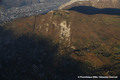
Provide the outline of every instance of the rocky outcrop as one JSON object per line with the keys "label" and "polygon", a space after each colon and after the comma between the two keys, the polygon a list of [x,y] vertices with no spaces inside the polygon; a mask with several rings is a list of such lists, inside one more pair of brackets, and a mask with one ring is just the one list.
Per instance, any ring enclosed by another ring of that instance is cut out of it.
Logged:
{"label": "rocky outcrop", "polygon": [[69,46],[70,44],[70,32],[71,28],[70,27],[70,23],[68,26],[66,21],[62,21],[60,24],[61,29],[60,30],[60,37],[61,39],[66,41],[66,43],[67,41]]}
{"label": "rocky outcrop", "polygon": [[58,12],[60,11],[56,12],[58,11],[51,11],[46,15],[49,15],[46,20],[46,17],[42,17],[42,19],[40,19],[40,22],[36,22],[37,25],[40,25],[38,26],[36,26],[35,31],[37,34],[41,33],[45,36],[50,35],[48,36],[56,40],[55,41],[55,42],[64,43],[69,46],[70,45],[70,41],[71,29],[71,23],[66,20],[68,19],[59,19],[58,21],[58,18],[67,16],[69,15],[66,15],[70,13],[66,11],[65,12],[63,11]]}

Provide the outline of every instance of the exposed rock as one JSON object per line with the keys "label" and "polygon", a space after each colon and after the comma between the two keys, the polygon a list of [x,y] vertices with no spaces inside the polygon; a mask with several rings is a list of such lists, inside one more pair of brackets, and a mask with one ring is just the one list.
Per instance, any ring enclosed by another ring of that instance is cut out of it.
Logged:
{"label": "exposed rock", "polygon": [[61,39],[67,41],[69,45],[70,43],[70,32],[71,28],[70,30],[70,25],[68,25],[66,21],[64,21],[60,23],[61,30],[60,31],[60,35]]}

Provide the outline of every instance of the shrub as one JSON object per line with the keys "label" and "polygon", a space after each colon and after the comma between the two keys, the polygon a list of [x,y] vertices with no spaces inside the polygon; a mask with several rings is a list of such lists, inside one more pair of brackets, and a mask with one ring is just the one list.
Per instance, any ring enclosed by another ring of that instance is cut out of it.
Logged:
{"label": "shrub", "polygon": [[111,55],[111,54],[107,52],[103,52],[102,55],[106,57],[112,56]]}

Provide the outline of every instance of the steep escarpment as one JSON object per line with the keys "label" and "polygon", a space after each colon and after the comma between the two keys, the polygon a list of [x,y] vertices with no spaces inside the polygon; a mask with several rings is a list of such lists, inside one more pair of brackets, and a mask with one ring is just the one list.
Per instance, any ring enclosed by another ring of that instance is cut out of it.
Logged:
{"label": "steep escarpment", "polygon": [[[7,61],[8,61],[3,64],[1,63],[2,66],[7,65],[8,62],[9,64],[9,59],[10,59],[12,66],[12,67],[7,67],[8,73],[5,68],[3,68],[2,73],[2,77],[7,77],[6,73],[13,76],[16,72],[17,71],[11,71],[15,69],[12,68],[14,66],[13,61],[19,61],[16,63],[21,66],[19,71],[19,66],[16,66],[15,70],[16,70],[21,73],[25,73],[25,77],[31,75],[30,80],[34,80],[35,78],[40,79],[48,79],[44,76],[50,77],[54,80],[56,79],[61,80],[72,79],[76,79],[76,74],[83,75],[110,75],[108,76],[114,75],[112,76],[117,75],[119,76],[120,72],[119,70],[120,56],[120,18],[118,15],[102,14],[87,15],[85,14],[73,11],[61,10],[57,10],[55,11],[51,11],[48,13],[44,15],[39,15],[23,18],[19,18],[7,23],[3,24],[1,24],[1,28],[3,28],[6,32],[11,31],[11,32],[15,38],[15,39],[10,40],[8,36],[4,37],[4,35],[8,35],[7,34],[1,31],[1,35],[0,37],[4,38],[5,38],[6,42],[2,39],[1,41],[5,43],[2,47],[2,53],[3,59],[1,56],[1,58],[4,63],[5,59],[3,58],[7,56]],[[22,67],[21,63],[26,65]],[[35,37],[35,42],[34,39],[30,36]],[[10,53],[14,55],[11,57]],[[22,56],[26,57],[25,58],[24,60]],[[31,65],[27,65],[28,62]],[[27,36],[27,38],[22,36]],[[9,47],[4,47],[7,45]],[[7,49],[9,50],[11,51],[7,51]],[[19,75],[21,74],[17,74],[15,75]],[[14,78],[16,78],[16,79],[20,76]],[[42,39],[38,39],[41,38],[42,36]],[[33,61],[32,63],[30,62]],[[30,66],[29,68],[27,67]],[[12,73],[14,74],[9,74]]]}

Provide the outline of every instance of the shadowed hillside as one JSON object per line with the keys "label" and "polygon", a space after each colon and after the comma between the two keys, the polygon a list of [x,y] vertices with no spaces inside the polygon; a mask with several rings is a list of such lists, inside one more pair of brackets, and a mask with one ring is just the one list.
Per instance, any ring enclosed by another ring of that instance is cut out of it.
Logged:
{"label": "shadowed hillside", "polygon": [[0,79],[5,80],[9,80],[7,79],[14,80],[28,80],[26,79],[33,80],[37,80],[42,79],[46,80],[50,79],[55,80],[76,80],[78,75],[97,75],[101,76],[102,75],[115,76],[115,75],[119,76],[120,74],[120,69],[119,71],[120,63],[120,17],[117,15],[110,15],[102,14],[88,15],[74,11],[60,10],[52,11],[44,15],[39,15],[23,18],[19,18],[14,20],[10,22],[1,24],[0,31],[1,44],[0,57]]}
{"label": "shadowed hillside", "polygon": [[[15,36],[13,31],[9,30],[7,30],[3,27],[0,26],[0,80],[38,80],[42,79],[45,80],[51,79],[54,80],[68,80],[66,79],[72,80],[76,80],[78,75],[83,75],[90,74],[87,70],[89,70],[89,65],[85,63],[80,63],[68,56],[59,56],[58,51],[59,45],[57,44],[53,44],[51,39],[45,38],[41,36],[37,36],[33,34],[32,35],[26,34],[19,36]],[[85,71],[81,70],[85,67],[83,66],[87,66]]]}
{"label": "shadowed hillside", "polygon": [[120,9],[110,8],[105,8],[101,9],[89,6],[75,6],[77,7],[73,7],[68,10],[70,10],[75,11],[86,14],[91,15],[98,14],[102,14],[115,15],[120,15]]}

